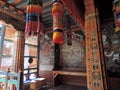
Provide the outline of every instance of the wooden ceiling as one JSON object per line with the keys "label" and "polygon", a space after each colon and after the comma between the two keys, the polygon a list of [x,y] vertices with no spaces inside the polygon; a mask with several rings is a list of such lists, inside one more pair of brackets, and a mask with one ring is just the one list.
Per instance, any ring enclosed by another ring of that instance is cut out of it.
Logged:
{"label": "wooden ceiling", "polygon": [[[19,16],[19,17],[24,19],[25,22],[26,8],[26,6],[28,2],[27,0],[0,0],[0,6],[4,8],[5,9],[9,10],[10,12],[15,14]],[[43,17],[42,15],[43,19],[43,24],[47,31],[48,30],[51,28],[52,28],[52,14],[51,16],[52,8],[52,0],[41,0],[43,4]],[[77,23],[73,17],[71,15],[72,26],[75,27],[79,27],[78,23]],[[78,2],[83,1],[84,0],[75,0],[77,1],[76,5],[77,3],[78,9],[79,7]],[[63,19],[64,24],[64,28],[66,24],[65,25],[66,19],[65,15],[64,17],[64,21]],[[64,11],[66,12],[68,10],[65,9]]]}

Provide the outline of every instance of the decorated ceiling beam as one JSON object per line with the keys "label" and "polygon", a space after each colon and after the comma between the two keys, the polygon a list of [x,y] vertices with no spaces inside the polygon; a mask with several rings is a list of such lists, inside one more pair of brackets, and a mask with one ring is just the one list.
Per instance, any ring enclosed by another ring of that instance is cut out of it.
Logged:
{"label": "decorated ceiling beam", "polygon": [[23,0],[17,4],[16,5],[17,8],[19,8],[23,6],[24,5],[28,4],[28,1],[27,0]]}
{"label": "decorated ceiling beam", "polygon": [[20,16],[22,15],[15,14],[8,9],[4,9],[3,7],[0,7],[0,12],[8,15],[16,19],[24,22],[25,21],[24,17]]}
{"label": "decorated ceiling beam", "polygon": [[9,0],[6,2],[11,3],[12,3],[16,0]]}
{"label": "decorated ceiling beam", "polygon": [[69,12],[75,19],[79,24],[82,29],[83,29],[84,25],[84,16],[82,16],[77,7],[75,3],[75,0],[61,0],[62,2]]}
{"label": "decorated ceiling beam", "polygon": [[[43,7],[46,7],[52,4],[52,0],[48,0],[50,1],[47,1],[47,3],[45,3],[44,2]],[[45,0],[43,0],[43,1],[44,1]]]}
{"label": "decorated ceiling beam", "polygon": [[[16,12],[14,12],[15,8],[13,5],[8,4],[3,0],[1,0],[0,3],[1,4],[0,7],[0,19],[4,21],[9,24],[12,24],[16,30],[19,30],[24,31],[25,22],[25,18],[22,14],[20,15]],[[20,14],[22,12],[21,10]],[[7,5],[8,5],[8,6],[7,7]],[[19,10],[18,11],[19,13]]]}
{"label": "decorated ceiling beam", "polygon": [[[24,17],[24,12],[25,14],[24,10],[21,9],[16,7],[16,6],[12,4],[5,1],[6,0],[1,0],[0,2],[1,6],[0,7],[5,9],[9,11],[10,12],[16,14],[16,13],[20,14],[19,16],[23,15],[22,16]],[[9,9],[10,10],[8,10],[8,9]],[[19,13],[19,12],[20,12],[21,13]],[[14,12],[15,12],[15,13],[14,13]]]}
{"label": "decorated ceiling beam", "polygon": [[[11,16],[8,14],[4,13],[0,11],[0,20],[2,20],[9,24],[12,24],[16,30],[20,31],[24,31],[24,27],[25,29],[24,25],[25,27],[25,21],[22,21],[17,19],[12,16]],[[0,9],[1,11],[1,7]]]}

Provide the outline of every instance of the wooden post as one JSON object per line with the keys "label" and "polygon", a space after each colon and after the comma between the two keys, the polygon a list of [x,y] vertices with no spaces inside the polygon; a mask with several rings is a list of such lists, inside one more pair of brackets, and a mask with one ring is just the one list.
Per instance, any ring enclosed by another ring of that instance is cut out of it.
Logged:
{"label": "wooden post", "polygon": [[24,90],[23,87],[24,83],[23,85],[23,71],[18,72],[20,73],[20,78],[19,76],[20,81],[20,85],[17,86],[19,86],[19,90]]}
{"label": "wooden post", "polygon": [[14,71],[17,72],[20,70],[22,70],[23,72],[24,68],[24,49],[25,41],[24,32],[20,31],[17,31],[15,34],[15,55],[14,53],[15,57],[15,67]]}
{"label": "wooden post", "polygon": [[[15,49],[14,53],[15,52],[14,57],[14,61],[13,65],[14,63],[13,67],[12,67],[14,72],[19,72],[20,69],[22,73],[24,69],[24,51],[25,39],[24,32],[22,31],[16,31],[15,36]],[[22,81],[21,84],[22,86],[23,80],[20,80]],[[20,87],[22,87],[21,85]],[[23,77],[23,76],[22,75],[22,77]],[[13,90],[14,90],[14,89],[13,88]],[[21,90],[22,90],[22,89],[21,88]]]}
{"label": "wooden post", "polygon": [[55,55],[54,60],[54,66],[53,70],[60,70],[61,69],[60,64],[60,44],[63,44],[64,42],[63,30],[63,26],[62,22],[64,11],[63,10],[63,6],[61,2],[61,0],[53,0],[52,14],[53,18],[53,36],[54,50],[54,57]]}
{"label": "wooden post", "polygon": [[87,77],[87,86],[88,90],[109,90],[107,86],[106,78],[106,74],[104,66],[105,66],[103,58],[103,53],[100,52],[104,50],[101,47],[102,44],[100,44],[101,42],[100,38],[100,34],[98,33],[99,29],[99,22],[98,24],[97,19],[96,15],[97,16],[94,4],[94,0],[84,0],[86,10],[85,17],[85,27],[86,43],[86,61]]}
{"label": "wooden post", "polygon": [[54,44],[54,56],[55,54],[54,59],[54,66],[53,70],[60,70],[60,45],[58,44]]}

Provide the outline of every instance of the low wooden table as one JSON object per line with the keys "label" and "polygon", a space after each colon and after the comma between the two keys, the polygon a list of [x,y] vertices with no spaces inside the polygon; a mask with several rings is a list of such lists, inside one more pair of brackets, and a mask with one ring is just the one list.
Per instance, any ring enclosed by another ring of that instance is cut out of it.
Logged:
{"label": "low wooden table", "polygon": [[24,82],[24,90],[30,90],[30,82],[26,82],[25,84]]}
{"label": "low wooden table", "polygon": [[46,85],[46,79],[44,78],[40,78],[35,80],[34,80],[30,82],[30,90],[36,90],[45,85]]}
{"label": "low wooden table", "polygon": [[52,72],[53,76],[53,82],[55,87],[56,83],[56,77],[59,75],[67,75],[80,76],[87,76],[86,72],[80,72],[68,71],[63,71],[57,70],[59,71],[54,71]]}

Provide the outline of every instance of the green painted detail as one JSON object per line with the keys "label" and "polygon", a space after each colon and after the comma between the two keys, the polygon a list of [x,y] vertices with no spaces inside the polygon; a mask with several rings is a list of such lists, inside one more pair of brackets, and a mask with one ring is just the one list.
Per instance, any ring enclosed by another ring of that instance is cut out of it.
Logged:
{"label": "green painted detail", "polygon": [[6,79],[4,78],[0,78],[0,82],[5,82]]}
{"label": "green painted detail", "polygon": [[17,80],[8,80],[8,83],[11,84],[17,85],[18,84]]}

